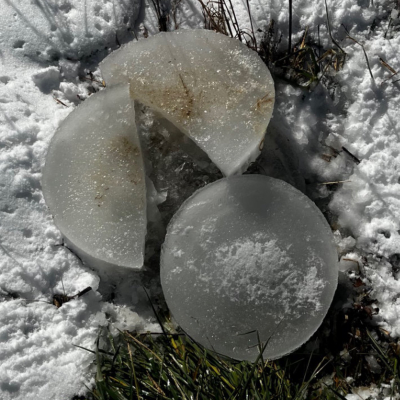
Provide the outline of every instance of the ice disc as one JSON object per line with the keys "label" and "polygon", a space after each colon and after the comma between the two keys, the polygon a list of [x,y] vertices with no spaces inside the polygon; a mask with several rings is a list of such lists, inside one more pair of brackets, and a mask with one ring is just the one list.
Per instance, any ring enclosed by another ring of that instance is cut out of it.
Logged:
{"label": "ice disc", "polygon": [[272,113],[275,95],[273,82],[269,70],[256,53],[238,40],[207,30],[182,30],[173,32],[161,33],[147,39],[129,43],[111,54],[101,63],[101,70],[107,86],[125,82],[130,82],[132,97],[159,112],[200,146],[226,176],[242,171],[259,153],[259,149]]}
{"label": "ice disc", "polygon": [[331,303],[337,284],[338,275],[337,254],[330,228],[323,216],[313,202],[296,189],[282,181],[259,175],[244,175],[221,179],[199,190],[183,204],[170,222],[162,251],[161,264],[161,281],[167,303],[176,321],[189,335],[209,349],[233,358],[254,361],[258,354],[257,331],[263,344],[269,341],[264,354],[264,358],[273,359],[288,354],[307,341],[320,325]]}
{"label": "ice disc", "polygon": [[46,202],[54,218],[55,224],[72,244],[78,249],[92,257],[116,265],[138,269],[142,267],[145,235],[146,231],[146,194],[144,170],[140,144],[136,129],[133,102],[129,95],[129,87],[125,85],[107,89],[91,96],[74,110],[63,122],[55,134],[50,144],[43,173],[43,190]]}

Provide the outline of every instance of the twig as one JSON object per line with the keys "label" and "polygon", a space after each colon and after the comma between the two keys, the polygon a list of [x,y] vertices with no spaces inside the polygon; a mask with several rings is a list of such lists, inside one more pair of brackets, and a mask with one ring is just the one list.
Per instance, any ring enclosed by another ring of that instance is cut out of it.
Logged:
{"label": "twig", "polygon": [[388,32],[389,34],[389,29],[391,28],[392,24],[392,19],[393,18],[389,17],[389,21],[387,29],[385,32],[384,37],[386,39]]}
{"label": "twig", "polygon": [[[139,388],[137,379],[135,369],[131,350],[130,345],[131,344],[127,343],[127,346],[130,358],[131,365],[133,376],[136,391],[137,399],[140,400],[141,398],[139,392]],[[132,387],[131,388],[132,390]],[[133,399],[133,396],[132,397]]]}
{"label": "twig", "polygon": [[[398,74],[398,71],[396,71],[384,60],[380,57],[379,58],[380,62],[382,66],[388,69],[392,74],[392,75],[388,77],[388,78],[383,81],[381,85],[385,84],[384,83],[392,78]],[[392,81],[393,84],[400,81],[400,79],[397,79],[399,80]]]}
{"label": "twig", "polygon": [[70,107],[67,105],[57,98],[53,96],[53,99],[58,103],[66,107]]}
{"label": "twig", "polygon": [[292,43],[292,0],[289,0],[289,29],[288,46],[288,54],[292,53],[291,52]]}
{"label": "twig", "polygon": [[165,337],[167,334],[167,333],[158,314],[155,308],[147,291],[145,287],[143,285],[143,288],[150,304],[157,320],[161,328],[164,335]]}
{"label": "twig", "polygon": [[347,261],[352,262],[357,264],[359,274],[361,274],[361,272],[360,263],[356,260],[348,258],[342,258],[343,261]]}
{"label": "twig", "polygon": [[[239,25],[234,9],[234,7],[231,0],[228,0],[231,8],[234,20],[233,22],[233,26],[234,26],[239,40],[242,41],[241,29],[240,31],[239,26]],[[228,9],[228,12],[230,15],[229,11]]]}
{"label": "twig", "polygon": [[64,287],[63,282],[62,282],[64,294],[54,294],[52,304],[59,308],[65,303],[69,302],[69,301],[80,297],[92,290],[92,287],[88,287],[84,289],[75,295],[71,296],[66,295]]}
{"label": "twig", "polygon": [[329,19],[328,7],[327,6],[327,1],[325,0],[326,15],[327,21],[328,32],[331,39],[334,44],[341,50],[343,54],[346,54],[344,50],[341,47],[336,41],[333,37],[331,31]]}
{"label": "twig", "polygon": [[365,56],[367,64],[368,69],[372,80],[374,81],[374,79],[370,66],[368,57],[363,44],[362,44],[352,37],[351,38],[350,34],[344,25],[343,23],[342,25],[346,32],[348,38],[352,40],[356,43],[361,46]]}
{"label": "twig", "polygon": [[398,74],[397,73],[385,60],[383,60],[380,56],[379,59],[382,65],[386,68],[391,72],[394,74]]}
{"label": "twig", "polygon": [[[229,21],[226,16],[225,9],[227,9],[225,2],[222,0],[220,1],[221,7],[221,12],[223,17],[225,21],[225,23],[229,31],[231,37],[234,37],[233,34],[231,27],[229,23]],[[229,9],[228,12],[229,14]]]}
{"label": "twig", "polygon": [[342,150],[350,156],[357,164],[361,163],[361,161],[348,150],[343,146],[342,145]]}
{"label": "twig", "polygon": [[160,0],[152,0],[152,3],[156,13],[158,19],[159,29],[161,31],[166,32],[168,29],[168,17],[166,16],[161,8],[160,4]]}
{"label": "twig", "polygon": [[76,297],[80,297],[87,293],[88,292],[92,290],[92,286],[91,288],[90,286],[86,288],[75,295]]}
{"label": "twig", "polygon": [[106,86],[105,83],[104,79],[103,81],[99,81],[93,78],[84,77],[84,79],[89,81],[98,83],[104,87]]}
{"label": "twig", "polygon": [[[331,65],[334,59],[333,55],[331,55],[331,57],[329,61],[326,65],[322,71],[321,75],[320,76],[317,81],[317,86],[322,79],[324,77],[326,72]],[[316,62],[322,61],[321,59]],[[324,59],[324,56],[323,57]]]}
{"label": "twig", "polygon": [[296,51],[291,54],[285,56],[273,62],[273,65],[277,65],[276,64],[285,60],[291,57],[292,56],[296,55],[302,52],[306,52],[308,50],[304,49],[300,49]]}
{"label": "twig", "polygon": [[[389,80],[398,74],[398,72],[395,73],[391,75],[382,82],[382,85]],[[395,83],[399,81],[400,80],[396,80],[396,81],[391,82],[394,83]]]}
{"label": "twig", "polygon": [[321,185],[329,185],[341,183],[348,182],[352,182],[349,180],[344,180],[340,181],[336,181],[328,182],[318,183]]}
{"label": "twig", "polygon": [[306,46],[305,42],[307,34],[309,29],[309,28],[308,25],[305,29],[302,40],[300,47],[300,49],[304,49]]}
{"label": "twig", "polygon": [[[250,5],[249,0],[246,0],[247,9],[250,22],[251,30],[251,35],[254,45],[254,46],[257,51],[257,43],[256,38],[254,32],[253,24],[252,19],[252,15],[250,9]],[[289,0],[290,3],[293,0]]]}
{"label": "twig", "polygon": [[321,55],[321,47],[320,32],[320,26],[318,23],[318,56],[320,59]]}

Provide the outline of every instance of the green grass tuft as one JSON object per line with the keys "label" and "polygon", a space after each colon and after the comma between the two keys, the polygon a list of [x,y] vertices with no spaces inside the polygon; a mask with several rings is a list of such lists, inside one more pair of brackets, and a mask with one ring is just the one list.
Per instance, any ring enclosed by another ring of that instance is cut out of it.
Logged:
{"label": "green grass tuft", "polygon": [[328,388],[311,389],[311,385],[315,383],[320,372],[328,361],[323,357],[313,371],[304,370],[304,364],[309,364],[310,360],[302,356],[304,363],[286,358],[275,361],[264,361],[261,352],[257,361],[253,363],[228,360],[210,352],[185,335],[170,335],[134,334],[122,332],[117,342],[110,334],[106,339],[111,350],[106,352],[97,347],[95,352],[97,368],[96,385],[92,393],[93,398],[100,400],[151,399],[197,399],[201,400],[220,399],[302,399],[309,393],[315,393],[317,399],[323,394],[325,399],[336,398],[335,394]]}

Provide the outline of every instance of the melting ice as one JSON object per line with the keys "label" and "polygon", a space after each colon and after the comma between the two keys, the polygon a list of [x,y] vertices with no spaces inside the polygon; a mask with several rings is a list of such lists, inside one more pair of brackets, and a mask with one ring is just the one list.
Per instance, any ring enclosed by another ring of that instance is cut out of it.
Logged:
{"label": "melting ice", "polygon": [[204,150],[225,175],[230,175],[243,170],[259,153],[259,149],[272,113],[275,95],[273,82],[268,69],[256,53],[237,40],[208,30],[184,30],[158,34],[150,38],[136,42],[132,42],[112,53],[101,63],[101,70],[107,86],[112,86],[117,83],[129,82],[131,86],[131,96],[137,100],[159,112],[193,140]]}
{"label": "melting ice", "polygon": [[274,359],[291,352],[307,341],[320,325],[330,305],[336,288],[338,275],[337,256],[330,227],[317,207],[299,191],[283,181],[258,175],[247,175],[225,178],[202,188],[186,201],[171,220],[163,248],[161,262],[161,280],[167,303],[176,321],[187,333],[206,347],[233,358],[254,361],[258,354],[257,330],[263,343],[270,340],[264,354],[265,358]]}
{"label": "melting ice", "polygon": [[134,107],[129,95],[129,86],[114,87],[92,95],[65,119],[53,137],[49,148],[43,173],[43,190],[47,205],[54,217],[56,225],[71,243],[84,254],[109,263],[138,269],[142,267],[144,244],[146,229],[146,192],[143,161],[135,124]]}

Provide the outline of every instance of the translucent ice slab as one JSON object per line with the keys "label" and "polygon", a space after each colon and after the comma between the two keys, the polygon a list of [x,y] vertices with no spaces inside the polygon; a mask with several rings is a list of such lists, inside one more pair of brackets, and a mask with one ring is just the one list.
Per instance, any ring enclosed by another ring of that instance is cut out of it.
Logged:
{"label": "translucent ice slab", "polygon": [[131,82],[131,97],[160,112],[201,147],[226,176],[243,170],[259,154],[259,147],[272,114],[275,93],[272,79],[268,69],[256,53],[237,40],[208,30],[183,30],[166,33],[161,33],[138,42],[132,42],[112,53],[101,63],[101,70],[107,86],[111,86],[117,83]]}
{"label": "translucent ice slab", "polygon": [[142,267],[144,244],[146,229],[146,192],[144,171],[140,145],[136,130],[133,102],[129,95],[129,87],[125,85],[107,89],[91,96],[71,113],[63,122],[53,137],[49,148],[43,173],[43,190],[46,202],[59,229],[75,247],[92,257],[116,265],[138,269]]}
{"label": "translucent ice slab", "polygon": [[259,353],[257,330],[263,343],[269,341],[264,354],[264,358],[273,359],[288,354],[307,341],[320,325],[331,303],[337,284],[338,275],[337,254],[330,228],[323,216],[314,203],[293,187],[282,181],[258,175],[244,175],[222,179],[199,190],[183,204],[170,223],[163,247],[161,261],[161,281],[167,303],[178,324],[192,337],[206,347],[233,358],[254,361]]}

